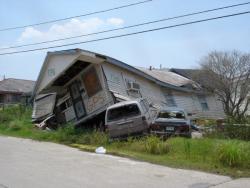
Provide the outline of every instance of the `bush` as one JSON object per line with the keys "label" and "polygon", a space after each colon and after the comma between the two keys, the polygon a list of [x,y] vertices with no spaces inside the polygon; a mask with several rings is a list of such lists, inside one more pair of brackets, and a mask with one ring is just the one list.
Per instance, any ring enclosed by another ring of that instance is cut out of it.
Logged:
{"label": "bush", "polygon": [[166,144],[168,143],[163,141],[158,137],[154,136],[150,136],[145,139],[145,148],[147,153],[154,154],[164,154],[169,152],[169,148],[170,149],[168,144]]}
{"label": "bush", "polygon": [[250,139],[250,121],[246,119],[245,119],[244,123],[243,121],[239,122],[231,118],[228,118],[223,125],[219,126],[220,127],[215,126],[209,127],[211,128],[203,132],[206,137],[214,138],[227,139],[236,139],[249,141]]}
{"label": "bush", "polygon": [[218,145],[216,154],[217,158],[221,164],[222,163],[225,166],[234,167],[238,167],[249,166],[250,163],[249,154],[250,147],[242,144],[242,143],[235,141],[228,141],[224,143]]}
{"label": "bush", "polygon": [[233,139],[249,140],[248,141],[250,140],[250,125],[242,124],[226,124],[224,128],[224,133],[225,137]]}

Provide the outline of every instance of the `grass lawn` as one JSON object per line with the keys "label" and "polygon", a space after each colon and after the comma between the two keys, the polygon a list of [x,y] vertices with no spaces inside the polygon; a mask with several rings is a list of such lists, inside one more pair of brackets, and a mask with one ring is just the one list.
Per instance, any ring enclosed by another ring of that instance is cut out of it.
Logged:
{"label": "grass lawn", "polygon": [[159,138],[152,136],[141,138],[130,138],[126,141],[110,141],[105,134],[97,132],[88,132],[85,130],[75,130],[72,125],[68,125],[55,131],[43,131],[36,128],[30,123],[31,110],[21,107],[12,107],[0,112],[0,135],[5,135],[32,139],[40,141],[49,141],[68,145],[86,151],[94,151],[99,146],[104,146],[109,154],[127,157],[137,160],[145,161],[157,164],[165,165],[171,167],[187,169],[192,169],[225,175],[229,175],[232,177],[250,177],[250,142],[248,141],[207,138],[198,139],[176,138],[172,138],[164,141]]}

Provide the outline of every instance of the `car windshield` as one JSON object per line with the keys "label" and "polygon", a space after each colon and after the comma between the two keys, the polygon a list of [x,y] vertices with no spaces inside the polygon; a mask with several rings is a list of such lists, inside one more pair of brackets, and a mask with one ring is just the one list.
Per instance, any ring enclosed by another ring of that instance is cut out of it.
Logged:
{"label": "car windshield", "polygon": [[112,121],[121,119],[135,116],[140,115],[140,111],[137,105],[138,104],[129,104],[131,105],[127,105],[116,108],[110,109],[108,112],[107,119],[108,121]]}
{"label": "car windshield", "polygon": [[157,118],[174,118],[181,119],[185,119],[185,115],[183,111],[162,111],[158,114]]}

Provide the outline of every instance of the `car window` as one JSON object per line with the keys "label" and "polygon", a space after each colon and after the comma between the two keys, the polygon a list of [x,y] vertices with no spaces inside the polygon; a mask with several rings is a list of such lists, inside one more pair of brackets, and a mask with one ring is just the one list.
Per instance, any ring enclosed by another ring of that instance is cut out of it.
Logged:
{"label": "car window", "polygon": [[120,120],[121,119],[135,116],[140,115],[140,111],[139,108],[137,104],[129,104],[131,105],[127,105],[116,108],[111,109],[108,111],[107,118],[108,121]]}
{"label": "car window", "polygon": [[160,113],[159,111],[157,118],[174,118],[181,119],[185,119],[185,115],[184,112],[180,111],[161,111]]}

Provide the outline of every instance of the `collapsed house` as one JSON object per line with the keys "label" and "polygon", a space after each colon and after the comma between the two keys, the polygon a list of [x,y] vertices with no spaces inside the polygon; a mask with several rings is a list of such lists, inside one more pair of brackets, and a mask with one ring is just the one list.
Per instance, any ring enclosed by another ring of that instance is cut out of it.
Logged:
{"label": "collapsed house", "polygon": [[202,117],[215,119],[224,117],[221,103],[217,101],[213,94],[207,93],[202,90],[196,82],[167,70],[161,70],[141,68],[136,68],[113,58],[103,55],[79,49],[73,49],[53,52],[48,52],[36,83],[34,90],[34,105],[32,118],[34,122],[41,121],[53,115],[59,123],[73,122],[76,125],[86,122],[92,121],[97,124],[103,125],[105,112],[108,106],[121,101],[139,98],[144,98],[156,108],[177,106],[186,110],[193,119]]}

